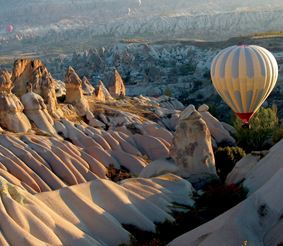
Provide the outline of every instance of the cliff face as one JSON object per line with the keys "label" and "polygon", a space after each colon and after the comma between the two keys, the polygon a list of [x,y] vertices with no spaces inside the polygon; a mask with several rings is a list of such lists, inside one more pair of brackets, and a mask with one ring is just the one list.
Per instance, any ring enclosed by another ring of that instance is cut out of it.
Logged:
{"label": "cliff face", "polygon": [[19,59],[14,62],[14,65],[11,79],[13,82],[13,91],[16,96],[20,97],[26,93],[28,86],[31,86],[33,91],[41,96],[44,100],[48,107],[48,111],[54,116],[59,117],[60,113],[58,113],[58,107],[55,89],[56,82],[51,75],[46,67],[41,60],[37,59],[32,60],[30,59]]}

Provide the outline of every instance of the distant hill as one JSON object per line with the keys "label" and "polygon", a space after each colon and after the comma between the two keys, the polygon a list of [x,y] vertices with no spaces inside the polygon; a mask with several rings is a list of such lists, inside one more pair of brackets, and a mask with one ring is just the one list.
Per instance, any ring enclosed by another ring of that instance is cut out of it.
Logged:
{"label": "distant hill", "polygon": [[[113,43],[126,38],[142,38],[152,40],[179,38],[186,38],[213,41],[225,40],[237,36],[243,36],[258,32],[279,32],[283,30],[283,2],[279,0],[266,1],[256,0],[247,1],[241,0],[236,1],[214,0],[178,0],[174,1],[168,0],[103,0],[64,0],[60,1],[50,0],[30,1],[20,0],[0,1],[1,6],[0,13],[1,18],[0,35],[1,52],[7,51],[12,52],[14,48],[19,47],[26,52],[33,52],[38,49],[46,49],[47,53],[52,47],[66,51],[70,47],[74,49]],[[5,33],[5,27],[8,23],[14,26],[14,33]]]}

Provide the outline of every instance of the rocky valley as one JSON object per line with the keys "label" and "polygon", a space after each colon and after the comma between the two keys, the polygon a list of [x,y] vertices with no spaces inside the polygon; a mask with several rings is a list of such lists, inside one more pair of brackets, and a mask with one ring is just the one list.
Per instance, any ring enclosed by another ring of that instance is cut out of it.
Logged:
{"label": "rocky valley", "polygon": [[[221,122],[209,113],[209,106],[203,105],[197,109],[192,104],[186,107],[175,98],[166,96],[153,97],[137,96],[127,97],[128,89],[118,71],[113,69],[109,76],[109,83],[106,85],[101,81],[94,87],[85,76],[82,80],[74,68],[70,66],[66,69],[63,81],[56,80],[41,60],[17,59],[12,70],[2,70],[0,78],[0,120],[1,131],[0,140],[0,241],[2,245],[163,245],[195,245],[196,241],[208,245],[227,245],[222,239],[233,233],[232,244],[250,242],[255,245],[275,245],[283,241],[280,235],[282,211],[280,176],[282,169],[280,153],[282,149],[282,141],[273,146],[269,151],[253,152],[245,156],[244,152],[240,155],[239,162],[225,174],[226,183],[221,183],[218,177],[224,169],[220,167],[217,152],[224,146],[237,149],[234,128],[229,124]],[[210,198],[226,205],[222,208],[203,210],[209,203],[213,208]],[[255,236],[254,231],[249,229],[252,223],[254,230],[260,230],[262,236]],[[271,194],[270,189],[277,191],[276,200]],[[219,201],[212,196],[224,195]]]}
{"label": "rocky valley", "polygon": [[283,99],[283,4],[281,0],[236,0],[232,2],[223,0],[47,0],[0,0],[0,234],[0,246],[64,246],[107,246],[239,246],[283,246],[283,215]]}

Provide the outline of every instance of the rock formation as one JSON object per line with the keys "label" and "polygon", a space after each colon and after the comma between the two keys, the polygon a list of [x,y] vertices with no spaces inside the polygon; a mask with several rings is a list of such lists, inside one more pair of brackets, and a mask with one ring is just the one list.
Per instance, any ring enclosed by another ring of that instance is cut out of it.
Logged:
{"label": "rock formation", "polygon": [[50,114],[55,118],[60,118],[62,114],[58,106],[55,89],[56,85],[56,81],[54,80],[44,64],[38,59],[33,60],[27,59],[19,59],[15,61],[12,76],[12,80],[14,84],[13,92],[19,97],[25,94],[27,91],[28,84],[32,84],[33,91],[43,97],[44,101],[47,105],[47,108]]}
{"label": "rock formation", "polygon": [[231,172],[230,172],[225,181],[226,184],[239,184],[244,181],[256,166],[261,157],[261,152],[257,152],[255,153],[251,153],[247,155],[237,162],[235,166]]}
{"label": "rock formation", "polygon": [[29,121],[23,112],[24,108],[21,102],[11,91],[13,86],[12,82],[10,78],[11,77],[9,73],[5,71],[0,73],[0,125],[4,128],[10,131],[15,132],[26,132],[30,130],[31,126]]}
{"label": "rock formation", "polygon": [[17,186],[12,184],[0,176],[0,212],[1,216],[0,225],[1,229],[0,240],[1,245],[41,246],[46,245],[67,245],[98,246],[107,245],[112,246],[130,244],[131,234],[121,225],[130,224],[144,231],[155,232],[157,223],[174,220],[171,214],[177,209],[174,203],[189,206],[193,204],[192,195],[192,187],[188,181],[171,174],[149,179],[128,179],[119,184],[106,179],[99,179],[86,183],[63,188],[57,191],[51,191],[33,195]]}
{"label": "rock formation", "polygon": [[92,95],[95,91],[95,89],[91,84],[88,79],[84,76],[82,80],[82,84],[83,94],[88,95]]}
{"label": "rock formation", "polygon": [[188,177],[192,175],[198,175],[209,174],[216,175],[214,155],[212,148],[211,140],[211,136],[207,126],[205,122],[202,118],[199,112],[196,111],[193,105],[189,105],[181,114],[179,124],[177,125],[176,132],[174,136],[173,143],[171,151],[171,156],[175,161],[180,170],[179,174],[184,177]]}
{"label": "rock formation", "polygon": [[112,97],[117,98],[122,96],[122,97],[126,95],[126,89],[123,81],[121,76],[117,70],[115,69],[114,68],[113,72],[110,77],[108,85],[108,89]]}
{"label": "rock formation", "polygon": [[78,114],[80,116],[85,116],[89,110],[89,106],[88,102],[84,96],[83,93],[82,86],[82,82],[81,80],[75,71],[72,67],[69,67],[66,73],[64,81],[65,82],[66,90],[66,98],[65,102],[71,104],[75,106]]}
{"label": "rock formation", "polygon": [[56,97],[61,97],[65,95],[66,95],[66,91],[65,84],[64,82],[60,80],[56,80],[56,84],[55,89],[56,93]]}
{"label": "rock formation", "polygon": [[97,100],[104,101],[109,101],[113,100],[113,98],[106,87],[105,86],[103,82],[101,81],[99,81],[98,86],[96,92],[96,96]]}
{"label": "rock formation", "polygon": [[246,156],[244,161],[237,167],[233,176],[235,177],[236,171],[239,174],[237,180],[241,181],[244,176],[242,171],[247,170],[247,179],[243,184],[250,192],[249,197],[236,206],[212,220],[187,233],[180,236],[167,245],[172,246],[217,245],[221,246],[232,245],[281,245],[283,241],[283,225],[282,221],[283,201],[282,191],[283,189],[283,167],[282,162],[283,140],[272,148],[268,154],[255,165],[253,164],[247,167],[240,168],[240,165],[248,164],[248,159],[253,162],[258,157]]}
{"label": "rock formation", "polygon": [[37,127],[41,130],[52,135],[58,135],[53,127],[54,123],[53,119],[49,114],[47,110],[47,108],[42,97],[32,91],[32,85],[30,84],[28,89],[28,93],[24,94],[21,98],[21,100],[24,106],[24,111],[25,115],[29,118],[30,121],[34,122]]}
{"label": "rock formation", "polygon": [[[96,95],[96,98],[98,101],[105,102],[106,100],[105,90],[107,90],[103,84],[102,80],[101,82],[100,80],[99,83],[97,87],[95,95]],[[107,91],[109,94],[111,96],[109,92]]]}
{"label": "rock formation", "polygon": [[5,92],[10,93],[13,86],[13,84],[11,80],[11,74],[7,71],[5,70],[0,72],[0,90],[1,92]]}
{"label": "rock formation", "polygon": [[275,145],[267,152],[258,152],[252,153],[248,155],[238,162],[232,171],[227,178],[227,183],[243,182],[243,186],[248,189],[249,193],[250,194],[254,192],[259,189],[278,172],[283,170],[283,157],[282,153],[283,149],[283,139]]}
{"label": "rock formation", "polygon": [[199,107],[198,110],[202,117],[205,121],[207,125],[212,136],[216,142],[216,144],[226,143],[224,144],[226,145],[232,145],[232,146],[236,145],[236,141],[224,127],[221,122],[209,113],[209,108],[208,106],[204,104]]}
{"label": "rock formation", "polygon": [[168,173],[178,173],[178,168],[172,160],[163,159],[159,159],[150,163],[140,172],[139,177],[148,178],[154,177]]}

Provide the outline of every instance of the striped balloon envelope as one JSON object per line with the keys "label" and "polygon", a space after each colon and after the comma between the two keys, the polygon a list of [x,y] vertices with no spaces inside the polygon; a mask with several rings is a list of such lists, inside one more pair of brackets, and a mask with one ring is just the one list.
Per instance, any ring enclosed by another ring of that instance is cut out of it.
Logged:
{"label": "striped balloon envelope", "polygon": [[260,107],[267,98],[273,89],[277,81],[278,75],[278,65],[274,56],[267,49],[254,45],[241,45],[239,46],[231,46],[219,52],[213,60],[211,66],[211,77],[214,87],[222,98],[228,105],[239,117],[244,123],[248,123],[250,119],[253,115]]}

